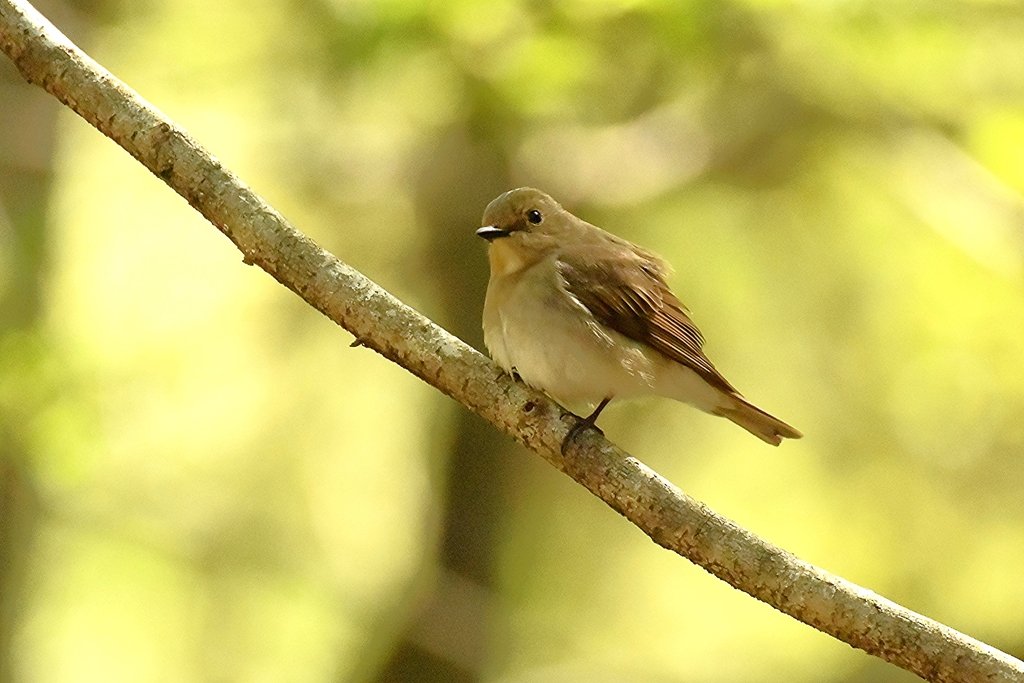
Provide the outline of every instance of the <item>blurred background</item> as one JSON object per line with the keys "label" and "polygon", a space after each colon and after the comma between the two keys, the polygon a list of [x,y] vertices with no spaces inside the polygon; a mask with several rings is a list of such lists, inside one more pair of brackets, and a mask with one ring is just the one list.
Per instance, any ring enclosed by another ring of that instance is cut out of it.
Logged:
{"label": "blurred background", "polygon": [[[1021,658],[1024,654],[1024,6],[1018,1],[318,0],[40,0],[37,6],[86,51],[177,121],[307,234],[480,350],[486,245],[472,234],[489,199],[514,186],[539,186],[583,218],[661,253],[677,269],[671,282],[705,333],[709,356],[750,399],[805,431],[806,438],[773,450],[729,423],[661,399],[613,405],[601,420],[609,437],[711,507],[791,552]],[[364,348],[256,268],[246,268],[232,244],[125,153],[17,74],[5,57],[0,60],[0,682],[552,682],[909,681],[915,678],[781,615],[658,547],[588,493],[448,399]]]}

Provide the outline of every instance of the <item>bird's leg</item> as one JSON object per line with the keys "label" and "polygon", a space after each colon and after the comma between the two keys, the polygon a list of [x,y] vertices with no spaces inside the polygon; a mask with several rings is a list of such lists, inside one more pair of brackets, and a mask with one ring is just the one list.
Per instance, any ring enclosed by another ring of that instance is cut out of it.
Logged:
{"label": "bird's leg", "polygon": [[599,415],[612,399],[611,395],[602,400],[595,410],[588,416],[576,422],[566,435],[561,447],[561,452],[563,456],[565,455],[569,444],[584,430],[590,428],[596,429],[599,433],[603,434],[602,430],[596,427],[596,421]]}

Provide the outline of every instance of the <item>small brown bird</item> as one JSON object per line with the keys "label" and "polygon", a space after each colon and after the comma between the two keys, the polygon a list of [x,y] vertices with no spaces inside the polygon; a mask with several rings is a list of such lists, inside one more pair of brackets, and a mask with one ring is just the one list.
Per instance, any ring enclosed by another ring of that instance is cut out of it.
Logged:
{"label": "small brown bird", "polygon": [[652,394],[688,403],[707,413],[725,417],[771,445],[778,445],[783,438],[800,438],[802,433],[746,401],[701,351],[704,340],[685,308],[665,283],[666,263],[652,253],[573,216],[545,193],[528,187],[504,193],[487,206],[478,235],[489,242],[490,275],[483,315],[484,340],[492,357],[503,369],[565,404],[597,404],[596,409],[570,432],[566,445],[581,428],[591,427],[610,400]]}

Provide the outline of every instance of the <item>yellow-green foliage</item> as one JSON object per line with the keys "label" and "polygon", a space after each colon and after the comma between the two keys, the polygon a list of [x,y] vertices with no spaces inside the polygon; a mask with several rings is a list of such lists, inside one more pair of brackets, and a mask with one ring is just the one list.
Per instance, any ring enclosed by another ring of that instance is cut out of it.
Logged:
{"label": "yellow-green foliage", "polygon": [[[675,265],[672,284],[706,335],[709,356],[752,401],[800,428],[807,437],[772,450],[726,422],[662,400],[611,406],[602,421],[607,435],[709,506],[801,557],[1021,657],[1024,645],[1024,13],[1017,2],[572,0],[567,2],[360,0],[148,0],[109,4],[73,36],[96,59],[170,115],[304,231],[388,289],[475,344],[486,278],[484,245],[472,236],[487,199],[516,185],[540,186],[587,220],[651,248]],[[30,324],[0,326],[0,441],[32,495],[18,575],[6,583],[9,672],[23,683],[203,681],[344,681],[371,678],[434,579],[445,478],[465,475],[445,467],[460,411],[449,400],[363,348],[257,269],[163,184],[85,123],[60,114],[38,273],[40,308]],[[499,681],[879,681],[911,678],[773,611],[664,551],[557,472],[508,445],[493,555],[495,584],[480,661],[484,679]],[[4,249],[13,217],[0,218],[0,295],[10,294],[16,252]]]}

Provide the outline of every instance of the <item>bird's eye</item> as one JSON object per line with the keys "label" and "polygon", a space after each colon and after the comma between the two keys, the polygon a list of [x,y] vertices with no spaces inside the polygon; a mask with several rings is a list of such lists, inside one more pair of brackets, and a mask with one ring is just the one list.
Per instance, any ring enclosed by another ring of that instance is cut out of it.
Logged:
{"label": "bird's eye", "polygon": [[527,218],[531,224],[540,224],[542,220],[542,215],[538,210],[534,209],[527,212]]}

